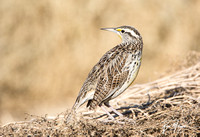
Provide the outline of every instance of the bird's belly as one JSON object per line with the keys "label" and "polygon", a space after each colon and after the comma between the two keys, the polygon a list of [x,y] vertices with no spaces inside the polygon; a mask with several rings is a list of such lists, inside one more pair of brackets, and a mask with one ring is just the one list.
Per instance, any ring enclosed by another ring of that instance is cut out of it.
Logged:
{"label": "bird's belly", "polygon": [[132,71],[131,69],[129,75],[126,81],[123,86],[119,89],[112,95],[111,99],[115,98],[125,91],[132,83],[135,79],[138,73],[141,63],[141,62],[142,61],[138,60],[135,62],[139,64],[137,66],[133,66],[133,67]]}

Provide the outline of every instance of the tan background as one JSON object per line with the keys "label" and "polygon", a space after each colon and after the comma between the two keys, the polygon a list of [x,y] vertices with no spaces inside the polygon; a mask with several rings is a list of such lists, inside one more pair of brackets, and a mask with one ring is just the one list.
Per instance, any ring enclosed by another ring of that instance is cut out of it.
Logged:
{"label": "tan background", "polygon": [[1,0],[0,3],[0,125],[12,121],[24,120],[25,113],[44,116],[45,114],[54,115],[64,111],[72,106],[81,87],[90,70],[105,52],[120,43],[120,39],[114,34],[110,32],[100,31],[100,27],[115,27],[123,25],[130,25],[136,27],[143,36],[144,44],[143,61],[139,74],[135,83],[142,83],[151,81],[159,77],[166,71],[171,69],[173,63],[178,59],[184,58],[190,50],[200,51],[200,1],[196,0],[170,0],[166,1],[156,0],[117,0],[113,1],[103,0],[42,0],[38,1],[32,0]]}

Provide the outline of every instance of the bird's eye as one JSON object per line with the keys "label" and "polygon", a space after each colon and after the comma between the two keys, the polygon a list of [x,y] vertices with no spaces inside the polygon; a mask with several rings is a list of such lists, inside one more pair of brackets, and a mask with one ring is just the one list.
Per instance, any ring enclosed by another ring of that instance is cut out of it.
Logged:
{"label": "bird's eye", "polygon": [[121,33],[124,33],[126,31],[122,30],[121,29]]}

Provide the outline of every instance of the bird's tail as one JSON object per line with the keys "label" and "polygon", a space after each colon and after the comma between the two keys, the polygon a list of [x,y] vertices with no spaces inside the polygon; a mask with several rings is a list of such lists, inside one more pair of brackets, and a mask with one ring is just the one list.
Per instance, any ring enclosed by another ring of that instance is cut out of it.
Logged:
{"label": "bird's tail", "polygon": [[79,107],[80,106],[78,102],[76,101],[72,108],[70,113],[68,114],[66,119],[66,123],[69,123],[70,122],[73,115],[76,114],[76,111]]}
{"label": "bird's tail", "polygon": [[76,100],[72,108],[70,113],[68,115],[66,120],[68,124],[68,121],[69,123],[73,114],[76,114],[77,109],[87,101],[89,100],[88,97],[89,96],[87,96],[83,98],[81,98],[83,97],[79,95]]}

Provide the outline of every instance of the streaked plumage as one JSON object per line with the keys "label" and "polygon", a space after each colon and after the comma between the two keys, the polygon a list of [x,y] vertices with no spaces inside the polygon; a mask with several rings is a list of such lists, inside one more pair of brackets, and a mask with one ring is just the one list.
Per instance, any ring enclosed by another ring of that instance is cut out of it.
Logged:
{"label": "streaked plumage", "polygon": [[[93,67],[83,85],[80,91],[72,110],[76,111],[80,106],[86,102],[89,109],[94,109],[98,106],[106,105],[106,106],[111,108],[115,113],[115,110],[109,105],[109,101],[119,95],[127,89],[136,77],[141,64],[141,62],[143,43],[142,38],[139,33],[136,29],[130,26],[122,26],[115,28],[106,28],[102,29],[115,32],[122,38],[122,43],[116,46],[104,54],[97,64]],[[112,117],[108,111],[105,112]],[[116,112],[118,115],[120,113]]]}

